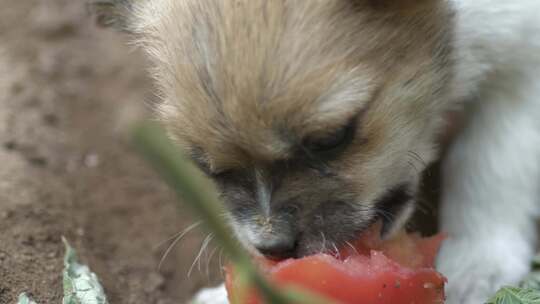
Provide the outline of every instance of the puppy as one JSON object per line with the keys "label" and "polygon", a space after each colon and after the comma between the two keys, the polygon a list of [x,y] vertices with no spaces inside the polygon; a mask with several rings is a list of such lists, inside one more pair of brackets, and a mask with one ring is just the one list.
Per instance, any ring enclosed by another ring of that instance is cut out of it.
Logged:
{"label": "puppy", "polygon": [[128,30],[153,62],[153,73],[164,101],[156,107],[170,134],[218,186],[234,233],[249,251],[275,259],[299,257],[344,246],[377,220],[383,221],[385,237],[402,228],[412,214],[423,169],[438,156],[437,138],[443,130],[445,113],[462,107],[467,111],[467,123],[446,158],[441,229],[449,234],[438,261],[438,267],[448,278],[448,303],[480,304],[501,285],[517,283],[528,270],[536,239],[535,227],[540,195],[540,31],[540,2],[534,0],[506,3],[494,0],[329,0],[325,1],[271,0],[184,0],[105,0],[93,4],[100,21]]}

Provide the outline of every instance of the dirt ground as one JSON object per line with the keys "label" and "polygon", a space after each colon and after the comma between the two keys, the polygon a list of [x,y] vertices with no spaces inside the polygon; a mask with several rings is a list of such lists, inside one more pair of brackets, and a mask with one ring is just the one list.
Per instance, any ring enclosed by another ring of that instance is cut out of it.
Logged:
{"label": "dirt ground", "polygon": [[81,257],[101,278],[111,303],[183,303],[199,287],[220,279],[218,253],[214,255],[207,274],[206,257],[202,258],[201,271],[197,265],[189,279],[187,273],[200,247],[204,234],[196,231],[184,238],[168,256],[160,270],[157,265],[167,246],[159,244],[194,221],[184,210],[178,208],[173,195],[131,147],[125,135],[131,122],[148,116],[147,104],[155,100],[145,72],[145,62],[140,53],[128,47],[123,36],[108,30],[97,28],[86,12],[83,0],[0,0],[0,303],[15,303],[17,294],[27,291],[40,303],[61,303],[61,275],[63,251],[61,236],[65,236],[78,251]]}

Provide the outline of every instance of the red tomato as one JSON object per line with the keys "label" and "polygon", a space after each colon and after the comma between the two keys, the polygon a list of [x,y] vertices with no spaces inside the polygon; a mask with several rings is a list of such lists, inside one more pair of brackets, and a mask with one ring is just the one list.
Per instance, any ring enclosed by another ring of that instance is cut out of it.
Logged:
{"label": "red tomato", "polygon": [[[341,251],[338,257],[325,254],[319,254],[298,259],[291,259],[276,263],[264,261],[260,263],[263,273],[278,286],[298,287],[326,297],[342,304],[427,304],[444,303],[444,286],[446,279],[432,268],[434,259],[443,237],[422,238],[417,235],[408,235],[404,233],[389,241],[382,241],[378,238],[380,227],[376,227],[365,234],[352,248],[347,248]],[[258,304],[263,303],[252,289],[247,294],[241,301],[233,301],[235,294],[239,294],[240,289],[239,282],[235,281],[234,272],[231,267],[226,267],[226,286],[232,303],[247,304]]]}

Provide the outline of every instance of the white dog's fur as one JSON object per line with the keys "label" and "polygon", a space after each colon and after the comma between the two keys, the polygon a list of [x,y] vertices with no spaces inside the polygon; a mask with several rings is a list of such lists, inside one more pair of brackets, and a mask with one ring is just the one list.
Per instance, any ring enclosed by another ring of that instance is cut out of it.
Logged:
{"label": "white dog's fur", "polygon": [[526,0],[512,2],[491,0],[453,0],[457,10],[457,50],[458,73],[455,85],[456,99],[467,100],[468,120],[467,125],[449,152],[444,167],[443,199],[441,230],[450,233],[438,259],[438,267],[448,278],[447,295],[449,304],[479,304],[504,284],[516,284],[529,270],[529,265],[534,253],[537,236],[536,221],[540,207],[540,1]]}
{"label": "white dog's fur", "polygon": [[[467,112],[467,125],[449,151],[444,165],[443,200],[441,230],[450,234],[438,258],[438,269],[448,277],[447,304],[480,304],[504,284],[517,284],[529,270],[529,265],[534,253],[537,236],[536,222],[540,209],[540,0],[507,1],[493,0],[450,0],[456,11],[456,54],[457,74],[452,88],[455,102],[462,102]],[[221,286],[210,292],[209,300],[205,291],[196,298],[202,303],[226,303],[225,289]]]}

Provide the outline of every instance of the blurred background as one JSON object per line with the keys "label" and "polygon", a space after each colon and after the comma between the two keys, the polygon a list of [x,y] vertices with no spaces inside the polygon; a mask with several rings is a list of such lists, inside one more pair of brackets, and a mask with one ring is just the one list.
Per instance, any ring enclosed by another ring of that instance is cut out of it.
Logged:
{"label": "blurred background", "polygon": [[127,44],[126,37],[111,30],[98,28],[86,11],[84,0],[0,0],[0,303],[14,304],[19,293],[28,291],[38,303],[62,303],[61,273],[64,248],[60,240],[63,234],[77,250],[82,260],[98,273],[111,303],[183,303],[196,289],[221,279],[219,268],[219,250],[214,251],[212,262],[207,266],[208,257],[214,248],[211,244],[194,267],[189,279],[187,275],[206,235],[195,229],[181,240],[169,254],[158,271],[158,265],[170,242],[162,243],[194,222],[177,204],[174,196],[132,148],[126,136],[130,124],[149,115],[148,104],[156,100],[152,94],[151,81],[146,78],[144,57]]}

